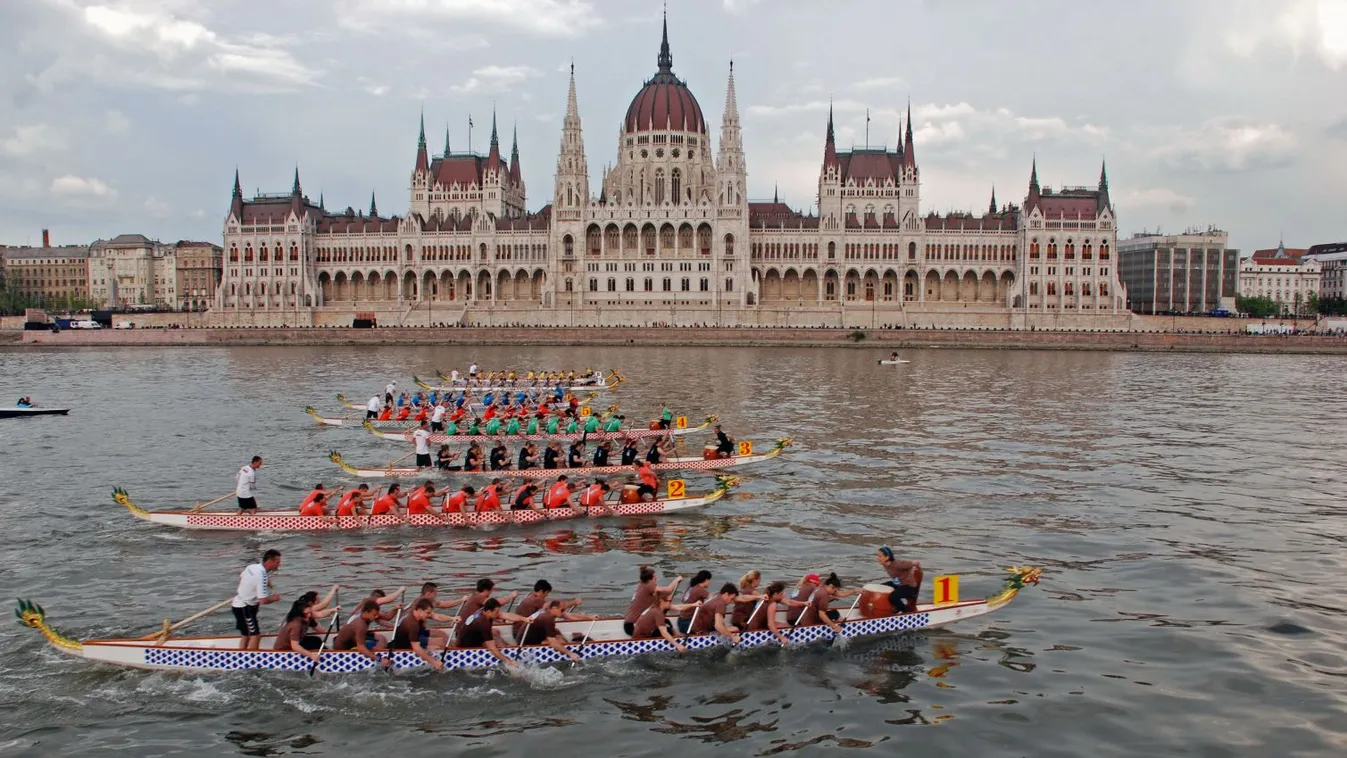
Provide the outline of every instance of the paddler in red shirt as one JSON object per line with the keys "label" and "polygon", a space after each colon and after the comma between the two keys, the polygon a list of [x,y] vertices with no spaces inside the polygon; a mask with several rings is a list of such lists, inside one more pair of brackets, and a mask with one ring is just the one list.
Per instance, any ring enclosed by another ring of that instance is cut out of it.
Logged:
{"label": "paddler in red shirt", "polygon": [[501,479],[494,479],[483,491],[475,503],[475,510],[479,512],[496,511],[500,510],[500,503],[499,492],[501,484]]}
{"label": "paddler in red shirt", "polygon": [[571,505],[570,499],[571,493],[571,489],[566,475],[563,474],[559,476],[554,484],[550,486],[544,498],[544,506],[547,508],[563,508]]}
{"label": "paddler in red shirt", "polygon": [[582,491],[579,500],[581,506],[588,510],[590,517],[597,517],[603,512],[611,513],[604,504],[605,498],[610,489],[609,485],[603,479],[597,479]]}
{"label": "paddler in red shirt", "polygon": [[368,484],[362,483],[356,488],[346,492],[339,501],[337,511],[337,516],[350,516],[363,515],[363,504],[370,497]]}
{"label": "paddler in red shirt", "polygon": [[407,515],[433,513],[431,506],[431,499],[437,495],[432,481],[428,480],[420,487],[408,494],[407,503]]}
{"label": "paddler in red shirt", "polygon": [[299,512],[299,516],[324,516],[328,515],[326,509],[326,493],[323,491],[318,491],[312,494],[300,505]]}
{"label": "paddler in red shirt", "polygon": [[377,515],[394,514],[398,512],[398,508],[405,496],[400,490],[400,485],[396,483],[390,485],[388,491],[382,496],[376,499],[372,508],[371,515]]}
{"label": "paddler in red shirt", "polygon": [[464,513],[468,511],[468,506],[469,498],[475,494],[475,490],[472,486],[464,484],[460,490],[447,496],[443,509],[443,513]]}

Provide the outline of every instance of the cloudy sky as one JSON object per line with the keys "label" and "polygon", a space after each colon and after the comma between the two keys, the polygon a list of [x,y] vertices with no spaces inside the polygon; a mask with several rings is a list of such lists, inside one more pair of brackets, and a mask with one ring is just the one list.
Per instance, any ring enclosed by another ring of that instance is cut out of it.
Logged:
{"label": "cloudy sky", "polygon": [[[834,101],[840,146],[865,144],[868,107],[870,145],[894,145],[901,112],[911,97],[926,211],[983,209],[994,184],[1000,201],[1022,200],[1033,156],[1048,186],[1094,184],[1105,157],[1123,232],[1213,225],[1230,231],[1235,247],[1297,246],[1347,239],[1347,0],[1133,0],[1126,2],[959,0],[670,0],[669,19],[675,71],[688,81],[717,134],[730,58],[735,68],[752,196],[812,206],[829,100]],[[419,113],[424,109],[432,152],[442,151],[447,126],[454,150],[467,149],[472,116],[472,148],[485,151],[494,106],[505,144],[516,123],[531,210],[549,201],[569,66],[574,61],[592,180],[614,158],[618,125],[632,96],[655,70],[661,4],[639,0],[7,0],[0,3],[0,243],[31,244],[49,226],[56,242],[81,242],[131,231],[158,237],[218,240],[236,165],[246,192],[287,191],[297,163],[307,193],[333,208],[366,207],[373,191],[384,214],[405,212]]]}

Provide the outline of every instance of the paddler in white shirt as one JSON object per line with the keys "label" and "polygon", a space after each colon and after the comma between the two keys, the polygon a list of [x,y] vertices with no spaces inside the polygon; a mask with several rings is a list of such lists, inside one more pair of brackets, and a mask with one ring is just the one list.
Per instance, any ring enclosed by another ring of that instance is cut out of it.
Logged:
{"label": "paddler in white shirt", "polygon": [[430,431],[440,433],[444,432],[444,418],[446,410],[442,402],[435,405],[430,417]]}
{"label": "paddler in white shirt", "polygon": [[383,402],[380,397],[376,395],[371,397],[367,404],[366,408],[366,412],[366,420],[377,419],[380,411],[382,410]]}
{"label": "paddler in white shirt", "polygon": [[249,565],[239,574],[239,582],[235,597],[231,600],[231,608],[236,621],[236,626],[241,636],[239,650],[258,650],[260,645],[261,634],[257,616],[260,605],[274,603],[281,599],[280,595],[271,591],[270,576],[278,570],[281,562],[281,552],[271,549],[264,553],[259,563]]}
{"label": "paddler in white shirt", "polygon": [[240,469],[237,475],[236,486],[236,495],[239,509],[237,515],[247,514],[252,515],[256,513],[258,507],[255,499],[256,483],[256,471],[262,467],[263,462],[261,456],[254,456],[249,464]]}

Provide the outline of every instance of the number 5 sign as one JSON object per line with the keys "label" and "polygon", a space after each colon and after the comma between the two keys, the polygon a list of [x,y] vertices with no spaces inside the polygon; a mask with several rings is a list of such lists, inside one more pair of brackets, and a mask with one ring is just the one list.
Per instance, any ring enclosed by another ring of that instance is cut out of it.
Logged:
{"label": "number 5 sign", "polygon": [[685,482],[680,479],[674,479],[667,482],[668,499],[673,500],[681,499],[685,498]]}
{"label": "number 5 sign", "polygon": [[959,579],[957,575],[945,575],[934,578],[934,604],[939,605],[955,604],[959,602],[958,596],[959,592],[958,585]]}
{"label": "number 5 sign", "polygon": [[753,454],[752,441],[740,441],[737,446],[737,455],[742,456],[750,456]]}
{"label": "number 5 sign", "polygon": [[580,416],[584,418],[588,418],[591,414],[591,408],[588,406],[581,406],[579,410],[580,410]]}

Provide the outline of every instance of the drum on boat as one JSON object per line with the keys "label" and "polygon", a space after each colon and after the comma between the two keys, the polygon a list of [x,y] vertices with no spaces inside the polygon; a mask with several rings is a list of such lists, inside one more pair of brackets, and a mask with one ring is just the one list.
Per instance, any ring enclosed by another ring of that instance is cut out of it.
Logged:
{"label": "drum on boat", "polygon": [[620,504],[632,504],[641,502],[641,497],[639,493],[639,485],[633,484],[625,484],[622,488],[620,498]]}
{"label": "drum on boat", "polygon": [[860,615],[865,618],[875,618],[892,615],[895,613],[889,598],[894,587],[886,584],[865,584],[862,588],[859,604]]}
{"label": "drum on boat", "polygon": [[717,445],[712,444],[704,446],[703,453],[703,460],[715,460],[721,458]]}

